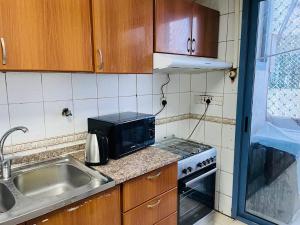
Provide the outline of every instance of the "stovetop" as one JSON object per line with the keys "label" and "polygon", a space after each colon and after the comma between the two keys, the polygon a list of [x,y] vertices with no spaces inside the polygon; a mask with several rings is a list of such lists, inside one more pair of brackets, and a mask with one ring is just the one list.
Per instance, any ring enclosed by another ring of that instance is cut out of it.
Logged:
{"label": "stovetop", "polygon": [[181,160],[179,160],[178,165],[178,179],[180,179],[190,175],[208,167],[214,166],[215,168],[216,162],[216,157],[217,153],[215,148],[211,147],[211,146],[189,140],[182,139],[174,137],[163,140],[154,145],[159,148],[173,153],[181,156]]}
{"label": "stovetop", "polygon": [[180,139],[181,138],[172,137],[174,138],[169,138],[156,144],[159,148],[172,152],[172,153],[180,155],[182,158],[186,158],[200,153],[208,150],[212,148],[213,147],[204,144],[195,142],[190,140]]}

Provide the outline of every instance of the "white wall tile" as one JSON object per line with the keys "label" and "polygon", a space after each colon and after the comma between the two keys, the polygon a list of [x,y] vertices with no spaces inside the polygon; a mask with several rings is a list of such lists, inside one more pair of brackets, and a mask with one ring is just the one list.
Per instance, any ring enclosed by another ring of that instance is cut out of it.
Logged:
{"label": "white wall tile", "polygon": [[190,92],[191,90],[191,75],[189,74],[180,74],[180,90],[181,94],[183,92]]}
{"label": "white wall tile", "polygon": [[219,32],[219,42],[225,42],[227,40],[228,24],[228,14],[220,16]]}
{"label": "white wall tile", "polygon": [[234,40],[235,36],[235,13],[232,13],[228,14],[228,30],[227,41],[232,40]]}
{"label": "white wall tile", "polygon": [[169,123],[166,124],[167,132],[167,137],[170,137],[174,135],[174,136],[179,137],[179,125],[177,121]]}
{"label": "white wall tile", "polygon": [[221,141],[222,129],[222,125],[218,123],[210,122],[206,121],[205,124],[205,143],[215,146],[221,146]]}
{"label": "white wall tile", "polygon": [[178,137],[183,138],[184,138],[184,139],[188,137],[190,133],[190,123],[189,119],[185,119],[187,120],[181,120],[177,122],[178,124],[178,134],[177,132]]}
{"label": "white wall tile", "polygon": [[202,95],[206,93],[196,93],[192,92],[191,95],[191,108],[190,112],[194,114],[200,114],[202,115],[204,113],[205,109],[205,104],[200,104],[196,103],[196,99],[198,95]]}
{"label": "white wall tile", "polygon": [[44,103],[45,113],[45,118],[46,136],[47,138],[65,135],[73,134],[74,132],[74,120],[73,116],[71,117],[66,117],[62,116],[62,110],[65,108],[69,108],[72,112],[74,115],[72,101],[56,101],[54,102],[46,102]]}
{"label": "white wall tile", "polygon": [[152,93],[153,84],[152,86],[153,81],[153,75],[145,74],[138,74],[137,77],[137,95],[148,95],[152,94]]}
{"label": "white wall tile", "polygon": [[237,99],[237,95],[235,94],[224,94],[224,98],[223,113],[223,117],[226,118],[232,119],[236,119],[236,113]]}
{"label": "white wall tile", "polygon": [[[201,143],[204,143],[205,139],[205,122],[203,121],[201,121],[197,128],[196,127],[195,131],[191,137],[191,140],[194,140]],[[198,122],[198,120],[196,120],[192,119],[191,121],[190,119],[190,130],[189,135],[190,135],[196,126]]]}
{"label": "white wall tile", "polygon": [[[8,109],[8,105],[0,105],[0,136],[1,138],[3,134],[10,128],[9,119]],[[7,140],[7,143],[10,144],[10,142],[11,141]]]}
{"label": "white wall tile", "polygon": [[221,151],[221,170],[229,173],[233,174],[234,160],[234,151],[223,148]]}
{"label": "white wall tile", "polygon": [[120,112],[136,112],[137,110],[137,97],[135,96],[132,96],[128,97],[119,97],[119,108]]}
{"label": "white wall tile", "polygon": [[167,108],[167,117],[177,116],[179,113],[179,106],[180,98],[179,93],[175,93],[173,94],[169,94],[165,95],[167,96],[167,103],[168,101]]}
{"label": "white wall tile", "polygon": [[206,92],[206,77],[207,77],[206,73],[202,73],[200,74],[192,74],[191,77],[191,91],[194,92]]}
{"label": "white wall tile", "polygon": [[119,84],[118,79],[119,78],[118,75],[116,75],[110,74],[106,75],[102,74],[104,75],[97,75],[98,93],[98,98],[113,97],[118,97],[118,93],[119,87],[118,89]]}
{"label": "white wall tile", "polygon": [[155,128],[155,139],[156,141],[160,141],[164,139],[167,135],[166,131],[167,132],[166,124],[161,124],[163,125],[156,125]]}
{"label": "white wall tile", "polygon": [[170,81],[168,85],[167,86],[167,93],[178,93],[180,89],[180,75],[178,74],[170,74]]}
{"label": "white wall tile", "polygon": [[42,74],[43,95],[45,101],[69,100],[73,99],[72,98],[72,89],[71,74],[61,73],[56,73],[58,74],[52,73],[48,73],[50,74]]}
{"label": "white wall tile", "polygon": [[220,192],[219,199],[219,211],[222,213],[231,217],[231,212],[232,202],[232,198],[221,193]]}
{"label": "white wall tile", "polygon": [[206,115],[209,116],[222,117],[223,109],[224,108],[220,105],[210,104]]}
{"label": "white wall tile", "polygon": [[87,118],[91,117],[95,117],[98,116],[98,109],[97,105],[98,105],[97,99],[86,99],[84,100],[74,100],[74,119],[75,129],[75,133],[83,132],[87,131]]}
{"label": "white wall tile", "polygon": [[16,73],[12,72],[14,73],[7,73],[6,79],[7,81],[8,103],[9,102],[10,104],[15,103],[21,103],[38,102],[42,102],[43,100],[42,87],[41,78],[41,74],[39,73]]}
{"label": "white wall tile", "polygon": [[218,58],[222,60],[226,60],[226,51],[227,43],[225,42],[220,42],[218,45]]}
{"label": "white wall tile", "polygon": [[238,0],[229,0],[228,8],[228,12],[230,13],[235,12],[235,1],[240,1]]}
{"label": "white wall tile", "polygon": [[110,114],[119,113],[119,101],[118,97],[114,98],[106,98],[98,99],[99,116],[100,115],[105,115]]}
{"label": "white wall tile", "polygon": [[[153,114],[157,114],[162,108],[161,100],[162,96],[160,95],[153,95]],[[167,115],[167,107],[165,107],[156,117],[157,119],[166,117]]]}
{"label": "white wall tile", "polygon": [[179,111],[179,114],[189,114],[190,112],[190,110],[191,106],[190,108],[191,93],[187,92],[189,93],[180,93]]}
{"label": "white wall tile", "polygon": [[37,140],[41,140],[45,138],[45,133],[44,112],[43,103],[28,103],[24,104],[13,104],[9,105],[10,119],[11,123],[11,127],[20,126],[26,126],[30,131],[25,134],[22,132],[17,132],[12,135],[12,144],[16,144],[34,141]]}
{"label": "white wall tile", "polygon": [[7,104],[7,95],[6,86],[5,75],[4,73],[0,73],[0,104]]}
{"label": "white wall tile", "polygon": [[223,124],[222,133],[222,146],[223,148],[227,148],[233,150],[235,145],[235,127],[236,126],[232,125]]}
{"label": "white wall tile", "polygon": [[209,92],[221,94],[223,93],[224,85],[224,71],[212,71],[207,73],[207,91]]}
{"label": "white wall tile", "polygon": [[225,78],[224,93],[230,94],[234,93],[236,94],[238,90],[238,77],[233,81],[230,79],[228,75],[226,75]]}
{"label": "white wall tile", "polygon": [[[153,74],[153,94],[161,94],[161,86],[167,82],[168,81],[167,74]],[[165,94],[167,90],[166,86],[165,85],[163,88],[164,92]]]}
{"label": "white wall tile", "polygon": [[229,41],[227,42],[226,57],[226,61],[232,63],[234,58],[234,41]]}
{"label": "white wall tile", "polygon": [[232,195],[233,179],[233,175],[229,173],[222,171],[220,173],[220,191],[221,193],[231,197]]}
{"label": "white wall tile", "polygon": [[144,95],[142,96],[138,96],[138,110],[136,110],[140,113],[152,114],[153,112],[153,100],[152,95]]}
{"label": "white wall tile", "polygon": [[136,74],[127,74],[125,75],[119,75],[119,96],[133,96],[137,94],[137,87]]}
{"label": "white wall tile", "polygon": [[73,94],[73,98],[76,99],[82,99],[97,98],[97,79],[95,74],[72,74],[72,78]]}

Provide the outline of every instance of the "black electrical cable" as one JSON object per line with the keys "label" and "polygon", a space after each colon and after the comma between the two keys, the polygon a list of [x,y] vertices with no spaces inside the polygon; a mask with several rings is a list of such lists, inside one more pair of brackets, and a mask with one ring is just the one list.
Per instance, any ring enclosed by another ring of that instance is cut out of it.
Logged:
{"label": "black electrical cable", "polygon": [[166,101],[165,96],[163,88],[170,83],[170,76],[171,75],[167,74],[168,79],[167,82],[162,85],[161,88],[162,100],[163,98],[162,103],[162,108],[154,115],[156,116],[162,112],[165,108],[167,104],[167,99]]}
{"label": "black electrical cable", "polygon": [[187,140],[189,140],[192,136],[203,119],[206,115],[210,104],[211,102],[208,98],[206,101],[206,107],[204,112],[196,125],[193,130],[188,137]]}

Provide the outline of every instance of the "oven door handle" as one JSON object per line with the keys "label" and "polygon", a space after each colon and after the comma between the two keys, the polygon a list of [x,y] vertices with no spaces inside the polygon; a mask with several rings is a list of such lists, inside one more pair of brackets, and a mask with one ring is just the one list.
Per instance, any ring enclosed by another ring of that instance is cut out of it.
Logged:
{"label": "oven door handle", "polygon": [[207,177],[215,173],[216,173],[217,169],[218,168],[215,168],[211,170],[206,173],[199,176],[194,179],[191,180],[185,183],[185,186],[188,186],[194,183]]}

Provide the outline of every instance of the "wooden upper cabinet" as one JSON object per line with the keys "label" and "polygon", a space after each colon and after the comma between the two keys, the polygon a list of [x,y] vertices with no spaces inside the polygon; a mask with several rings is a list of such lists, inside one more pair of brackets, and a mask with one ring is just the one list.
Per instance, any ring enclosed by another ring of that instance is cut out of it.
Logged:
{"label": "wooden upper cabinet", "polygon": [[192,28],[192,16],[193,2],[190,0],[155,0],[155,52],[171,53],[178,54],[185,54],[189,55],[190,51]]}
{"label": "wooden upper cabinet", "polygon": [[[2,39],[2,44],[0,47],[0,70],[9,71],[13,70],[28,71],[93,71],[92,50],[90,13],[90,3],[86,0],[0,0],[0,36]],[[6,55],[6,64],[5,61],[5,53]]]}
{"label": "wooden upper cabinet", "polygon": [[155,52],[169,53],[174,54],[181,54],[217,58],[218,54],[218,44],[219,22],[219,12],[200,5],[190,0],[155,0]]}
{"label": "wooden upper cabinet", "polygon": [[153,0],[92,0],[94,48],[95,67],[95,71],[99,73],[152,73],[153,67]]}
{"label": "wooden upper cabinet", "polygon": [[192,55],[207,57],[216,58],[218,57],[218,47],[219,25],[219,12],[203,6],[198,4],[193,4],[193,17],[192,40]]}

